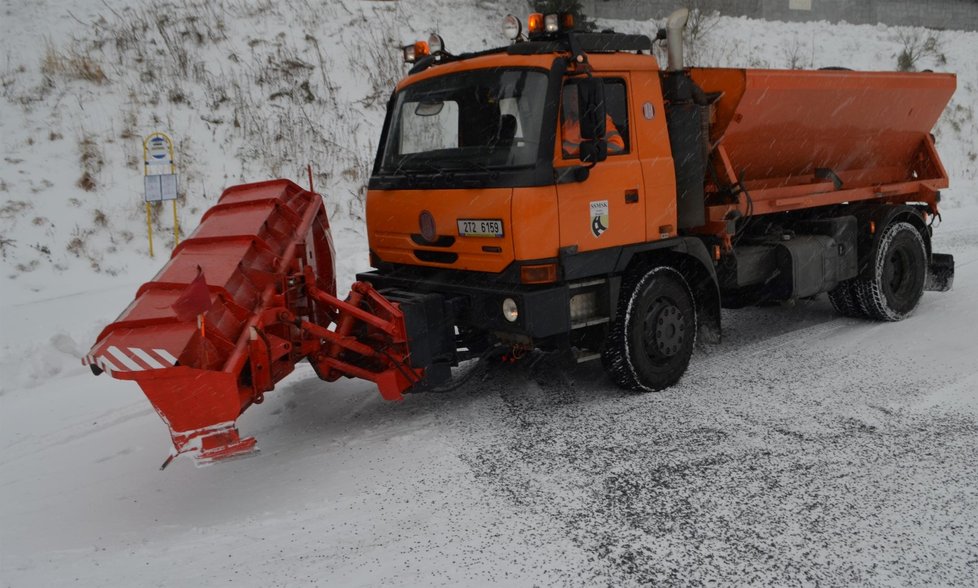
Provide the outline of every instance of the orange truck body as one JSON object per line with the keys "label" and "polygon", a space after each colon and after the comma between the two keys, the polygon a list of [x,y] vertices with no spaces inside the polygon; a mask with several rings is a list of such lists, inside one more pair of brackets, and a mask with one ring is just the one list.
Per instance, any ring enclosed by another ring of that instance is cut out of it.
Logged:
{"label": "orange truck body", "polygon": [[[648,277],[664,268],[678,275],[657,280],[690,292],[699,334],[719,341],[720,308],[810,298],[826,292],[841,314],[894,321],[912,312],[923,290],[947,291],[953,280],[953,259],[930,248],[931,223],[939,214],[940,191],[950,184],[930,133],[955,90],[956,76],[944,73],[857,72],[838,67],[815,71],[683,67],[670,46],[670,68],[660,69],[648,38],[630,34],[539,34],[509,47],[463,56],[435,55],[422,59],[394,91],[367,195],[367,219],[372,271],[357,276],[379,288],[434,293],[451,302],[451,321],[461,349],[479,349],[498,342],[518,348],[571,349],[580,360],[602,357],[617,383],[635,389],[660,389],[676,381],[686,365],[664,360],[690,344],[684,300],[664,309],[651,303],[662,331],[659,352],[665,376],[620,375],[634,366],[626,348],[637,340],[627,322]],[[624,153],[609,153],[600,135],[608,124],[593,123],[588,156],[565,154],[561,130],[581,112],[592,112],[590,120],[609,121],[625,139]],[[514,114],[519,120],[513,151],[540,149],[535,164],[525,171],[490,168]],[[548,75],[548,88],[531,96],[543,113],[539,136],[533,135],[533,106],[502,107],[507,98],[519,100],[531,71]],[[417,118],[439,117],[448,142],[424,149],[412,146],[411,112]],[[455,158],[485,143],[484,155],[455,165]],[[469,218],[504,230],[469,233]],[[488,139],[470,130],[481,125],[489,130]],[[481,101],[481,107],[465,110],[465,100]],[[501,72],[523,72],[505,83]],[[496,93],[479,98],[487,85]]]}
{"label": "orange truck body", "polygon": [[[711,108],[709,140],[715,147],[714,165],[719,176],[731,184],[742,180],[752,195],[755,215],[865,200],[926,202],[936,210],[938,191],[949,185],[930,133],[955,89],[954,74],[881,72],[770,70],[730,68],[690,68],[691,78],[707,93],[721,95]],[[580,252],[673,238],[678,235],[674,163],[665,116],[644,117],[643,106],[650,103],[654,114],[666,111],[659,68],[653,56],[615,53],[592,55],[589,61],[595,76],[627,81],[631,150],[595,166],[586,182],[540,187],[458,188],[439,191],[370,189],[367,196],[367,223],[371,251],[380,259],[390,263],[498,273],[514,261],[555,258],[562,247],[576,246]],[[454,227],[458,218],[501,218],[510,230],[503,240],[470,238],[456,240],[457,261],[447,264],[424,258],[426,247],[411,240],[418,231],[417,214],[430,210],[438,226]],[[549,68],[554,56],[490,55],[433,67],[400,82],[398,89],[428,79],[467,71],[507,67]],[[712,203],[707,201],[707,220],[695,231],[724,236],[723,217],[736,207],[746,214],[746,204]],[[614,223],[599,238],[590,234],[587,201],[607,198]],[[831,179],[815,177],[816,168],[831,169],[842,182],[843,189],[836,188]],[[554,167],[569,164],[561,158],[560,137],[554,136]],[[623,196],[629,189],[638,193],[638,203],[625,203]],[[498,251],[484,251],[485,246],[498,246]]]}

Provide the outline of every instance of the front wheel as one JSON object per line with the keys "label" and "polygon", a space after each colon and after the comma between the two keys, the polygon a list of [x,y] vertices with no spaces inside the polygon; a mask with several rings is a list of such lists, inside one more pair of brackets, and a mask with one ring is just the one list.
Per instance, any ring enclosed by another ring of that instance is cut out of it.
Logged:
{"label": "front wheel", "polygon": [[643,275],[633,276],[623,281],[618,311],[618,318],[609,335],[603,355],[603,361],[606,371],[619,386],[633,391],[652,391],[664,389],[678,382],[689,364],[695,340],[696,326],[696,315],[693,297],[685,278],[672,267],[655,267]]}

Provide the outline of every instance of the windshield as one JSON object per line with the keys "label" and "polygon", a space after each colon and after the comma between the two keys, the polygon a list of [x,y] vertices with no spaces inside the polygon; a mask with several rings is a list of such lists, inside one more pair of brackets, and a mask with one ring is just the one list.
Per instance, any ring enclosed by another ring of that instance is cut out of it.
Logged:
{"label": "windshield", "polygon": [[533,165],[537,158],[548,78],[544,72],[524,69],[496,69],[471,71],[437,77],[408,86],[396,96],[381,166],[381,173],[439,173],[451,170],[479,171]]}

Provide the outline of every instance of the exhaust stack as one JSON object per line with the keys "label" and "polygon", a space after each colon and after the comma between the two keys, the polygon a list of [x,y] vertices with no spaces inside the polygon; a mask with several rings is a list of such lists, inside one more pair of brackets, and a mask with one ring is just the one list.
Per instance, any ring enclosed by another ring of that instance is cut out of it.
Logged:
{"label": "exhaust stack", "polygon": [[683,30],[687,23],[689,16],[689,10],[685,8],[680,8],[671,13],[667,20],[666,26],[667,36],[668,70],[673,71],[681,71],[684,69],[683,58]]}

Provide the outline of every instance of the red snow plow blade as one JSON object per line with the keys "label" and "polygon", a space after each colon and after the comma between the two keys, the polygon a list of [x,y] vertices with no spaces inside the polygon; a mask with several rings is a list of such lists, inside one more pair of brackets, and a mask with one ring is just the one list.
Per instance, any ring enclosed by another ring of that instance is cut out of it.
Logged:
{"label": "red snow plow blade", "polygon": [[[190,237],[179,245],[156,278],[140,287],[132,304],[111,324],[105,328],[83,362],[97,374],[105,372],[116,378],[136,381],[169,428],[174,446],[167,463],[182,452],[192,454],[199,464],[252,452],[256,444],[254,437],[240,438],[235,421],[248,406],[263,402],[263,395],[293,370],[296,363],[308,357],[320,377],[330,382],[346,375],[375,381],[385,399],[400,400],[402,392],[421,380],[424,370],[411,368],[403,312],[367,284],[356,282],[346,303],[336,298],[331,232],[320,195],[303,189],[286,179],[229,187]],[[201,314],[187,320],[186,299],[196,299]],[[192,283],[202,274],[207,293],[193,290],[204,286]]]}

